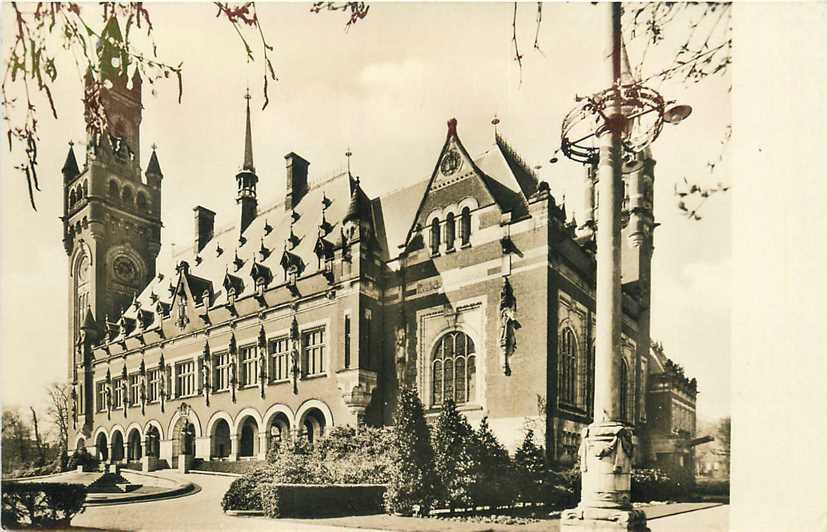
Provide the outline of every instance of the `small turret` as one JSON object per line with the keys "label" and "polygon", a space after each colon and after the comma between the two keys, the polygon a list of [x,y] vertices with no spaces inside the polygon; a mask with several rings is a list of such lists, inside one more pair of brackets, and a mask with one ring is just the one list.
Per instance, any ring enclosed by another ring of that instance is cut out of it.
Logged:
{"label": "small turret", "polygon": [[236,176],[237,184],[237,203],[241,205],[240,233],[243,233],[250,224],[257,217],[257,198],[256,187],[258,180],[253,162],[250,108],[250,95],[248,90],[245,96],[246,102],[246,120],[244,158],[242,169]]}
{"label": "small turret", "polygon": [[145,174],[147,178],[147,183],[153,186],[160,186],[163,176],[159,163],[156,151],[157,147],[154,143],[152,146],[152,153],[149,160]]}
{"label": "small turret", "polygon": [[72,180],[80,174],[79,169],[73,148],[73,144],[71,141],[66,160],[61,170],[64,178],[64,182],[68,182]]}

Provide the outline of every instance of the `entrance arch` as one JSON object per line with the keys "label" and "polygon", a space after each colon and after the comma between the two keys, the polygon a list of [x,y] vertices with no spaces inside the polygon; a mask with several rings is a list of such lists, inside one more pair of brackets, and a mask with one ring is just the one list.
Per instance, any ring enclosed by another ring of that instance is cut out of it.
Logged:
{"label": "entrance arch", "polygon": [[151,425],[146,429],[145,440],[145,455],[158,458],[160,457],[160,442],[161,438],[159,429],[155,425]]}
{"label": "entrance arch", "polygon": [[124,456],[124,442],[123,433],[119,430],[113,431],[112,439],[112,443],[111,458],[112,462],[119,462],[123,460]]}
{"label": "entrance arch", "polygon": [[211,442],[211,457],[222,459],[226,458],[230,455],[231,447],[231,438],[230,425],[226,419],[221,418],[216,420],[212,427],[212,432],[210,436]]}
{"label": "entrance arch", "polygon": [[259,428],[258,423],[254,417],[248,415],[242,419],[238,435],[239,439],[239,443],[238,456],[242,458],[247,457],[251,458],[257,456],[259,451]]}
{"label": "entrance arch", "polygon": [[301,420],[300,429],[302,433],[307,439],[309,443],[313,443],[324,437],[327,426],[324,414],[318,408],[308,408],[305,412]]}
{"label": "entrance arch", "polygon": [[127,442],[127,461],[139,461],[142,457],[142,439],[140,431],[136,428],[132,428],[128,433]]}
{"label": "entrance arch", "polygon": [[284,442],[289,441],[291,434],[290,420],[284,412],[277,412],[269,418],[269,422],[267,426],[267,435],[268,449],[277,448]]}
{"label": "entrance arch", "polygon": [[177,421],[173,428],[171,435],[172,439],[172,458],[175,463],[175,467],[177,467],[177,459],[179,455],[194,455],[195,427],[187,418],[182,416]]}
{"label": "entrance arch", "polygon": [[100,431],[97,436],[95,445],[96,449],[96,457],[101,461],[107,461],[109,458],[109,454],[108,441],[107,436],[105,432]]}

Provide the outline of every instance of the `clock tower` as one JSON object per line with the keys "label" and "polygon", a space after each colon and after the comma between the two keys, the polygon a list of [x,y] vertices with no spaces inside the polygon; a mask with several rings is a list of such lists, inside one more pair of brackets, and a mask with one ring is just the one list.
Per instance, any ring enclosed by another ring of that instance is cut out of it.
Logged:
{"label": "clock tower", "polygon": [[[62,171],[64,182],[63,242],[69,261],[69,358],[68,377],[75,383],[84,362],[85,343],[102,336],[107,318],[114,321],[155,274],[155,260],[160,249],[162,173],[154,147],[143,175],[140,163],[140,128],[142,108],[141,97],[142,80],[137,69],[131,67],[117,20],[114,16],[106,24],[97,48],[98,69],[89,69],[86,75],[86,120],[88,133],[82,167],[78,163],[72,142]],[[95,110],[94,101],[99,101],[102,113]]]}

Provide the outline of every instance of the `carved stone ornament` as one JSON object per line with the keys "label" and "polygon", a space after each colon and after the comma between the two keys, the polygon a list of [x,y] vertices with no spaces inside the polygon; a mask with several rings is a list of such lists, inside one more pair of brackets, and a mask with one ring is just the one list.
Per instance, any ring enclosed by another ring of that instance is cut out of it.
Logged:
{"label": "carved stone ornament", "polygon": [[520,323],[515,319],[516,305],[516,299],[514,296],[512,288],[507,277],[505,277],[499,306],[500,322],[500,334],[499,338],[500,356],[500,362],[503,373],[507,376],[511,376],[510,359],[517,347],[515,330],[520,328]]}
{"label": "carved stone ornament", "polygon": [[407,333],[404,325],[399,325],[396,330],[395,352],[396,358],[397,380],[400,384],[404,382],[407,360]]}

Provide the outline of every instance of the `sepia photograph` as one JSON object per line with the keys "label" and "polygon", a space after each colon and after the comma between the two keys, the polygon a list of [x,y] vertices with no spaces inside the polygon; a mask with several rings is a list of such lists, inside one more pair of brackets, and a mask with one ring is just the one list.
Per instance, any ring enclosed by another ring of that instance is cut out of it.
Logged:
{"label": "sepia photograph", "polygon": [[735,263],[734,195],[752,184],[735,175],[734,70],[739,66],[732,3],[602,2],[2,3],[4,145],[0,170],[0,373],[2,377],[2,527],[6,529],[128,530],[718,531],[751,529],[730,525],[731,422],[748,439],[733,410],[735,281],[752,274]]}

